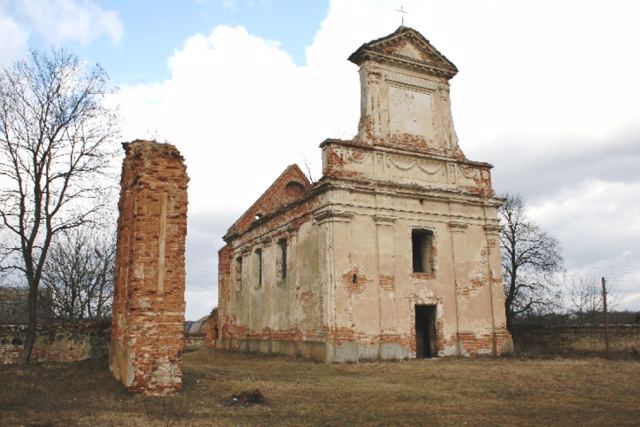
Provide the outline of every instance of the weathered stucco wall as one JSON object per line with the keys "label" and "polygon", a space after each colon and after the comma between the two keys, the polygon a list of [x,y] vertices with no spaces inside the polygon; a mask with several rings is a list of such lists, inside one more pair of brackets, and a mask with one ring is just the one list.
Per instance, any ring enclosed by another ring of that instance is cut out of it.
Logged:
{"label": "weathered stucco wall", "polygon": [[[225,238],[227,245],[220,253],[221,267],[220,273],[221,343],[228,348],[304,355],[325,361],[353,361],[365,359],[399,359],[423,353],[424,336],[429,335],[434,356],[500,354],[511,351],[511,336],[506,332],[499,248],[497,210],[502,201],[494,197],[489,164],[467,160],[458,144],[451,116],[448,81],[458,70],[416,31],[403,27],[389,36],[363,45],[349,59],[360,66],[362,101],[358,136],[349,141],[328,139],[322,143],[323,176],[293,207],[280,209],[266,217],[254,218],[256,207],[268,200],[278,205],[278,193],[269,191],[241,218],[246,228],[233,227]],[[287,245],[287,281],[278,282],[279,244],[284,237]],[[418,331],[418,309],[433,317]],[[258,258],[262,261],[263,283],[256,287],[257,280]]]}
{"label": "weathered stucco wall", "polygon": [[[386,206],[380,206],[381,199],[374,194],[369,196],[368,207],[364,198],[353,205],[354,196],[347,191],[336,190],[327,192],[316,200],[321,207],[323,200],[331,200],[330,208],[314,210],[314,217],[299,226],[297,232],[287,234],[288,276],[284,281],[277,278],[279,234],[266,225],[255,230],[274,235],[247,241],[245,250],[236,250],[234,260],[242,259],[241,273],[231,268],[228,276],[221,275],[221,280],[230,280],[234,287],[221,314],[233,314],[234,333],[222,335],[233,340],[225,346],[242,350],[299,354],[323,360],[347,361],[376,358],[391,359],[415,357],[415,305],[437,305],[439,355],[458,355],[500,354],[510,349],[510,339],[505,329],[497,237],[494,228],[485,226],[484,207],[480,206],[474,211],[481,219],[458,217],[453,223],[449,214],[438,215],[438,207],[449,209],[448,202],[409,200],[404,196],[385,196]],[[434,230],[434,273],[412,273],[411,230],[416,228]],[[262,250],[263,282],[258,286],[254,259],[257,248]],[[236,279],[242,275],[242,286]]]}
{"label": "weathered stucco wall", "polygon": [[[310,213],[317,201],[305,199],[305,194],[300,193],[297,199],[280,200],[288,208],[276,215],[253,220],[263,225],[252,228],[233,239],[233,243],[224,247],[219,254],[219,315],[220,347],[250,351],[275,352],[289,354],[315,354],[324,360],[324,344],[322,340],[322,326],[323,300],[318,288],[324,251],[320,250],[318,228],[312,224]],[[286,172],[279,178],[284,184],[301,181],[300,172],[296,167],[295,171]],[[282,265],[282,246],[287,250],[284,256],[286,266]]]}
{"label": "weathered stucco wall", "polygon": [[[415,305],[435,305],[437,315],[438,355],[470,355],[502,353],[509,344],[505,326],[499,265],[499,250],[493,228],[486,228],[482,205],[475,212],[479,218],[457,216],[453,223],[450,215],[437,213],[448,208],[451,203],[430,199],[408,199],[404,196],[369,196],[369,202],[361,199],[356,206],[349,192],[331,197],[333,203],[332,208],[344,212],[339,221],[328,222],[324,226],[332,229],[330,246],[334,248],[332,274],[337,279],[333,290],[335,330],[352,335],[350,342],[343,343],[336,338],[335,358],[351,360],[375,358],[402,358],[415,356]],[[412,247],[411,232],[415,229],[427,229],[433,231],[433,271],[429,273],[414,273],[412,267]]]}
{"label": "weathered stucco wall", "polygon": [[181,388],[181,359],[184,343],[183,331],[185,302],[184,297],[185,276],[184,257],[187,217],[187,176],[183,158],[173,145],[137,140],[124,146],[126,154],[122,169],[116,262],[116,284],[114,297],[112,339],[110,349],[110,370],[129,390],[154,395],[168,394]]}

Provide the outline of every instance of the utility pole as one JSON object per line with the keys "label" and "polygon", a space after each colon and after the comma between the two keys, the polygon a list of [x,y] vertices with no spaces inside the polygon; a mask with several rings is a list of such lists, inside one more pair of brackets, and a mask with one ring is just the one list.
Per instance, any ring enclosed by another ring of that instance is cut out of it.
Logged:
{"label": "utility pole", "polygon": [[609,342],[608,319],[607,302],[606,281],[604,277],[602,277],[602,295],[603,301],[604,323],[604,332],[605,341],[606,357],[609,358],[610,354]]}

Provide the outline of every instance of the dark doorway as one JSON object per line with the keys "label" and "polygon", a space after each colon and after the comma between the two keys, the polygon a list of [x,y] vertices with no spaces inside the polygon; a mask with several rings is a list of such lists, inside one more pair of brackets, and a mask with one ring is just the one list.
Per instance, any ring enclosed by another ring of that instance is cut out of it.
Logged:
{"label": "dark doorway", "polygon": [[415,305],[415,320],[416,342],[416,358],[431,358],[437,356],[437,350],[436,343],[437,339],[436,330],[436,305]]}

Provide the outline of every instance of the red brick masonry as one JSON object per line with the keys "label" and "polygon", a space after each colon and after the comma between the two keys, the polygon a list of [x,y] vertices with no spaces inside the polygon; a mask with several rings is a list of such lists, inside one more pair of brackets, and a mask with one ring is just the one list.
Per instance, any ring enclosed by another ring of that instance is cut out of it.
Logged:
{"label": "red brick masonry", "polygon": [[184,346],[183,328],[185,303],[184,299],[185,271],[184,253],[187,228],[187,189],[188,179],[183,157],[173,145],[137,140],[128,144],[123,144],[126,154],[122,169],[116,264],[116,283],[114,299],[112,336],[109,354],[110,370],[130,391],[154,395],[165,395],[180,390],[182,385],[181,359]]}

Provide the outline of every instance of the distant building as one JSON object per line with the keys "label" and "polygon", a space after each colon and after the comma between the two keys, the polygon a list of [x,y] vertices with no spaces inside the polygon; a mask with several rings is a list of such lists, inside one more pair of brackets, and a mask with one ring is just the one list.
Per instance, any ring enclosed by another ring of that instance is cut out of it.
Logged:
{"label": "distant building", "polygon": [[217,316],[216,309],[214,313],[202,317],[195,321],[185,321],[184,327],[185,343],[185,350],[193,350],[203,348],[214,348],[218,337]]}
{"label": "distant building", "polygon": [[456,67],[413,28],[401,27],[392,34],[363,45],[348,59],[360,67],[362,101],[358,135],[351,140],[326,139],[322,144],[323,177],[312,185],[296,164],[288,167],[255,203],[233,224],[224,237],[226,244],[219,252],[219,347],[244,350],[304,355],[318,360],[343,362],[367,359],[393,359],[458,355],[501,354],[511,351],[511,335],[506,331],[497,214],[501,201],[494,196],[490,175],[491,164],[468,160],[458,145],[450,110],[449,81],[457,72]]}

